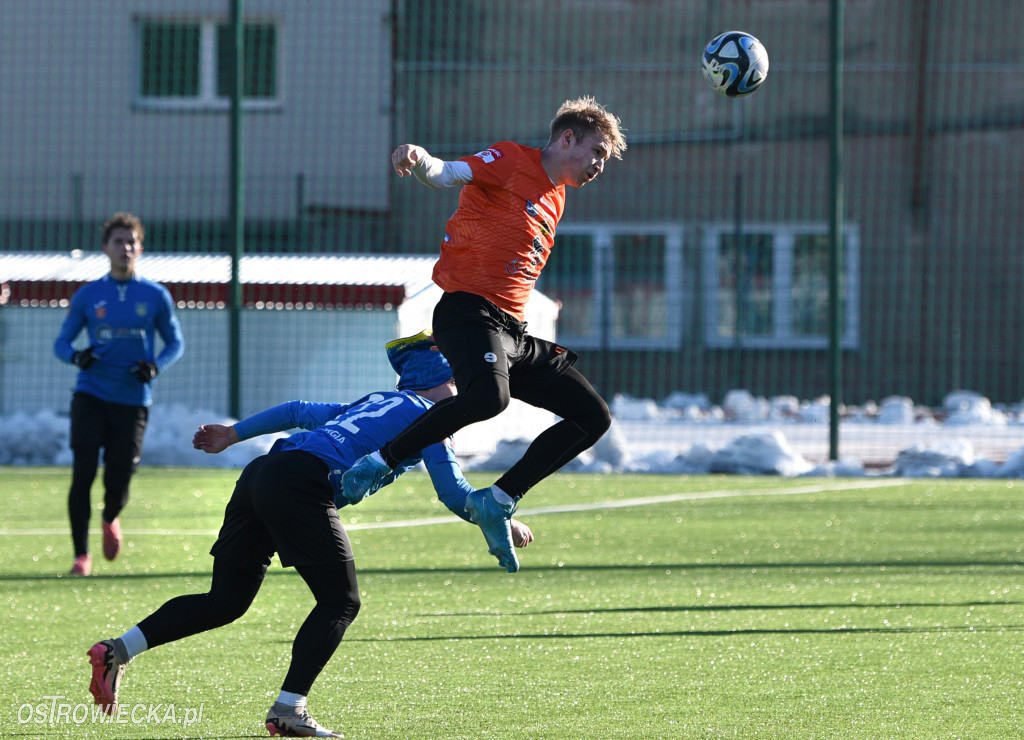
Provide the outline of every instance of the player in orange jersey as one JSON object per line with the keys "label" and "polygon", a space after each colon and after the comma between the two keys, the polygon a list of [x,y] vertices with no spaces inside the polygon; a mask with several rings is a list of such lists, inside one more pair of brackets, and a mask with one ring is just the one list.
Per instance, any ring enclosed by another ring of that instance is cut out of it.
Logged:
{"label": "player in orange jersey", "polygon": [[521,497],[535,484],[593,445],[608,429],[611,417],[607,404],[573,365],[578,355],[560,346],[527,334],[524,318],[526,301],[550,255],[557,225],[564,210],[566,186],[581,187],[601,174],[609,157],[620,158],[627,145],[618,118],[588,96],[564,102],[552,120],[547,144],[540,150],[504,140],[474,155],[448,162],[431,156],[423,147],[406,143],[393,150],[392,163],[399,176],[412,175],[429,188],[461,187],[459,207],[449,220],[432,278],[445,292],[435,308],[432,327],[435,340],[452,367],[458,395],[438,403],[379,450],[358,460],[343,477],[343,493],[350,503],[358,503],[405,458],[470,424],[499,415],[514,397],[562,418],[530,444],[523,458],[489,487],[469,494],[465,508],[484,533],[491,552],[510,573],[519,569],[509,523]]}

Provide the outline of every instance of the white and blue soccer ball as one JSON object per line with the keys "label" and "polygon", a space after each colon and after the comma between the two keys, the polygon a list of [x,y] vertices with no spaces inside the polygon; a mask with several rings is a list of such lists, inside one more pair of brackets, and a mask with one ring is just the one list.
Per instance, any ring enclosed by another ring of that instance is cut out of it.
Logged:
{"label": "white and blue soccer ball", "polygon": [[765,81],[769,68],[769,61],[766,49],[756,37],[741,31],[728,31],[717,36],[708,43],[702,56],[702,73],[709,86],[721,95],[732,98],[747,96],[757,90]]}

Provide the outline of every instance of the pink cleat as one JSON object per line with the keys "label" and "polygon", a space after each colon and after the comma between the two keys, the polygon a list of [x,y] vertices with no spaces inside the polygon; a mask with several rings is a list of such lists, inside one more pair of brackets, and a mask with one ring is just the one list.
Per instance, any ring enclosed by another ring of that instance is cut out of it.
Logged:
{"label": "pink cleat", "polygon": [[90,554],[83,554],[76,557],[69,573],[70,575],[85,576],[89,576],[91,572],[92,563]]}
{"label": "pink cleat", "polygon": [[103,550],[105,558],[111,561],[117,558],[120,552],[123,541],[119,522],[119,518],[115,518],[110,524],[105,521],[102,522],[103,538]]}
{"label": "pink cleat", "polygon": [[117,711],[118,688],[125,671],[125,664],[118,662],[115,656],[113,640],[105,640],[95,644],[87,651],[92,667],[92,677],[89,689],[93,696],[96,704],[101,706],[102,710],[109,715],[114,715]]}

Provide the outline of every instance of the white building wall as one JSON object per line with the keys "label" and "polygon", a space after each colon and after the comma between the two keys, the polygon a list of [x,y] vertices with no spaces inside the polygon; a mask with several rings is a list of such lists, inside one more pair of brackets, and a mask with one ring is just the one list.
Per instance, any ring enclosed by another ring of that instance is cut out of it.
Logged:
{"label": "white building wall", "polygon": [[[0,11],[0,218],[106,218],[114,210],[132,210],[147,220],[224,218],[228,214],[229,117],[228,110],[152,110],[138,107],[135,100],[137,72],[136,23],[139,17],[227,20],[228,2],[217,0],[3,0]],[[386,209],[391,141],[390,103],[391,95],[389,0],[350,0],[334,3],[310,0],[245,0],[246,19],[269,19],[279,23],[281,107],[246,114],[244,124],[245,213],[250,220],[292,217],[296,212],[296,177],[303,175],[305,202],[331,208]]]}

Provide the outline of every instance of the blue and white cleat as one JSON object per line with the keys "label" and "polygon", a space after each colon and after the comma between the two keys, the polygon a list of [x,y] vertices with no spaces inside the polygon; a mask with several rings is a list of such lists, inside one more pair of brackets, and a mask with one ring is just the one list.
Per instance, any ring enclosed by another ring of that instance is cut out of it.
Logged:
{"label": "blue and white cleat", "polygon": [[371,455],[365,455],[357,460],[350,469],[343,474],[341,481],[341,493],[350,504],[356,504],[372,493],[379,489],[383,481],[392,471],[387,465],[376,461]]}
{"label": "blue and white cleat", "polygon": [[497,558],[500,565],[506,569],[508,573],[516,573],[520,568],[512,539],[510,520],[516,509],[517,501],[507,505],[502,505],[495,500],[490,487],[471,492],[466,499],[465,509],[473,522],[481,528],[489,547],[489,552]]}

